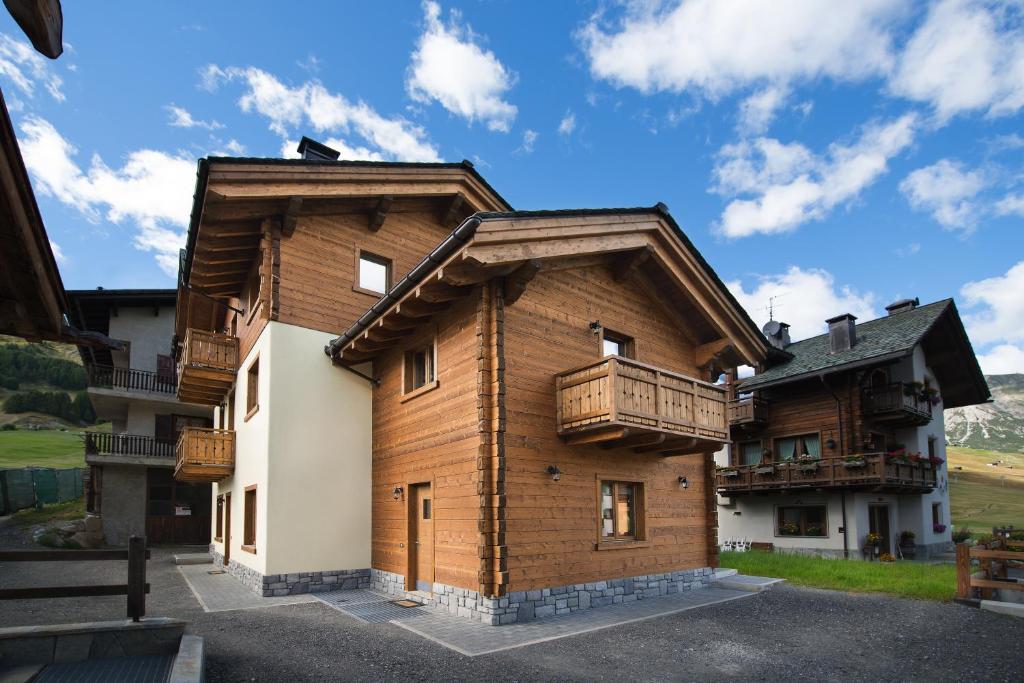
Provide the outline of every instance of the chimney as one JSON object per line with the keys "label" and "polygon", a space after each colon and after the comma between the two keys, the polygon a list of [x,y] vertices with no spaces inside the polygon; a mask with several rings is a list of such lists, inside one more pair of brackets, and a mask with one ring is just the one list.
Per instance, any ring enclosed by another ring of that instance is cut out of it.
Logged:
{"label": "chimney", "polygon": [[302,159],[310,160],[331,161],[337,160],[340,156],[340,152],[307,137],[303,136],[298,146],[297,150]]}
{"label": "chimney", "polygon": [[855,321],[856,317],[851,314],[847,313],[827,320],[829,337],[830,353],[834,354],[851,349],[856,343]]}
{"label": "chimney", "polygon": [[776,348],[782,350],[790,344],[789,325],[775,320],[771,320],[761,328],[769,343]]}
{"label": "chimney", "polygon": [[889,316],[904,312],[914,310],[919,304],[919,299],[915,297],[912,299],[903,299],[895,302],[885,307],[885,308]]}

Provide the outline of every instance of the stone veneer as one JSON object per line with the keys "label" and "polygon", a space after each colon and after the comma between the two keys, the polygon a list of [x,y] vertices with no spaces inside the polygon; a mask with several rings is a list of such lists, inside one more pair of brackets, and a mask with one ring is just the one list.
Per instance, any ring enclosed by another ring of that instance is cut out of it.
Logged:
{"label": "stone veneer", "polygon": [[[371,581],[371,571],[367,569],[321,571],[315,572],[302,572],[273,575],[265,575],[232,559],[225,569],[245,585],[265,597],[280,596],[362,588],[369,588]],[[223,566],[223,555],[211,544],[209,551],[213,557],[215,566]]]}
{"label": "stone veneer", "polygon": [[371,569],[371,586],[374,590],[414,600],[428,606],[490,625],[498,625],[521,622],[614,604],[623,603],[707,587],[712,578],[714,569],[709,568],[696,569],[532,590],[513,592],[502,598],[481,597],[477,591],[437,583],[433,584],[433,594],[429,596],[422,592],[409,593],[404,590],[405,576],[375,569]]}

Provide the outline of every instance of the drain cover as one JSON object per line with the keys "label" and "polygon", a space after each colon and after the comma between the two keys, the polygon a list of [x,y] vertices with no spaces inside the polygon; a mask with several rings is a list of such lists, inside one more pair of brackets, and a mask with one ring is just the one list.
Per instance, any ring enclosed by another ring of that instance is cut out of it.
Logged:
{"label": "drain cover", "polygon": [[402,600],[392,601],[392,604],[405,608],[420,607],[420,603],[411,600],[403,599]]}
{"label": "drain cover", "polygon": [[210,570],[206,572],[211,575],[217,575],[223,574],[227,573],[223,570]]}

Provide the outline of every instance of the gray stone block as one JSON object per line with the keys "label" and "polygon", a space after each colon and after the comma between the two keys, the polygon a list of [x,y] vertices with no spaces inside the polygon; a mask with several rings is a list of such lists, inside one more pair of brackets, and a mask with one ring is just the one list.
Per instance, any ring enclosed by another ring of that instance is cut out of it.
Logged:
{"label": "gray stone block", "polygon": [[514,623],[516,623],[517,619],[517,615],[513,613],[511,614],[504,614],[499,617],[499,625],[504,625]]}
{"label": "gray stone block", "polygon": [[543,606],[538,606],[535,610],[535,618],[542,618],[554,615],[556,610],[555,605],[545,605]]}
{"label": "gray stone block", "polygon": [[510,602],[515,603],[523,603],[526,599],[526,591],[517,591],[509,594],[509,598]]}
{"label": "gray stone block", "polygon": [[585,592],[580,592],[579,597],[579,607],[582,609],[589,609],[591,606],[591,597],[589,593]]}
{"label": "gray stone block", "polygon": [[543,596],[542,591],[538,590],[531,590],[527,592],[527,599],[531,601],[537,601],[541,600]]}

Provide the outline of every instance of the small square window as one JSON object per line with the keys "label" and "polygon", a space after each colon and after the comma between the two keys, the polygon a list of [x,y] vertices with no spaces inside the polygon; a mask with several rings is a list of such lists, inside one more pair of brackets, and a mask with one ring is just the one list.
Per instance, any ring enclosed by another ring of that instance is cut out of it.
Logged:
{"label": "small square window", "polygon": [[247,374],[246,407],[247,409],[246,419],[252,416],[258,409],[259,368],[259,359],[257,358],[249,367]]}
{"label": "small square window", "polygon": [[431,499],[423,499],[422,504],[422,520],[431,520]]}
{"label": "small square window", "polygon": [[404,360],[404,393],[408,393],[429,385],[435,381],[435,346],[433,342],[429,344],[407,351]]}
{"label": "small square window", "polygon": [[641,522],[642,518],[638,511],[642,507],[643,485],[636,482],[601,481],[600,522],[601,526],[600,533],[602,539],[611,540],[636,540],[642,538]]}
{"label": "small square window", "polygon": [[356,279],[357,289],[368,293],[385,295],[390,287],[391,269],[391,260],[365,251],[358,252]]}
{"label": "small square window", "polygon": [[601,340],[601,347],[602,355],[607,356],[614,355],[629,358],[634,358],[634,343],[632,338],[609,330],[603,330]]}

